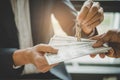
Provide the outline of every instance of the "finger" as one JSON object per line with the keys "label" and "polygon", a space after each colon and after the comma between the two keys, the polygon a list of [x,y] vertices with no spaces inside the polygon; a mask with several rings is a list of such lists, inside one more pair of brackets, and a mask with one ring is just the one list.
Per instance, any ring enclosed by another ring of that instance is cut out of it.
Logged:
{"label": "finger", "polygon": [[83,23],[85,23],[91,20],[95,15],[98,11],[100,7],[100,6],[99,2],[94,2],[87,15]]}
{"label": "finger", "polygon": [[60,63],[58,63],[50,65],[52,67],[56,66]]}
{"label": "finger", "polygon": [[89,22],[90,27],[94,28],[93,29],[103,21],[104,17],[103,12],[103,8],[100,8],[99,10],[99,14],[100,18],[97,20],[96,18],[95,22],[93,22],[95,21],[91,22],[91,25]]}
{"label": "finger", "polygon": [[100,24],[100,21],[97,21],[91,25],[87,26],[88,25],[81,26],[82,30],[87,34],[89,34],[95,29],[92,27],[98,26],[96,25]]}
{"label": "finger", "polygon": [[97,35],[90,38],[88,38],[94,40],[98,40],[105,34],[100,34],[102,35]]}
{"label": "finger", "polygon": [[37,67],[38,68],[44,67],[44,66],[48,65],[48,63],[45,57],[43,56],[38,56],[41,54],[37,53],[38,55],[37,54],[34,58],[34,63]]}
{"label": "finger", "polygon": [[105,54],[103,53],[102,53],[98,55],[102,58],[105,58]]}
{"label": "finger", "polygon": [[[86,23],[84,24],[90,25],[99,20],[102,21],[103,21],[103,10],[104,9],[100,8],[96,15],[89,21]],[[93,27],[94,29],[94,26]]]}
{"label": "finger", "polygon": [[93,23],[89,25],[88,26],[93,29],[95,28],[102,22],[100,18],[99,20],[98,20]]}
{"label": "finger", "polygon": [[91,46],[94,47],[94,48],[102,46],[104,43],[103,37],[105,34],[101,35],[99,35],[95,37],[92,37],[97,40],[96,43],[95,43]]}
{"label": "finger", "polygon": [[101,16],[100,21],[102,22],[104,19],[104,11],[102,7],[99,9],[99,13],[101,13]]}
{"label": "finger", "polygon": [[39,71],[41,70],[41,71],[46,69],[51,66],[49,65],[48,64],[45,60],[38,59],[40,60],[38,61],[36,61],[36,66]]}
{"label": "finger", "polygon": [[115,52],[114,54],[114,49],[110,49],[106,54],[108,57],[116,57],[114,56]]}
{"label": "finger", "polygon": [[90,7],[91,7],[93,2],[91,1],[93,0],[87,0],[84,4],[79,13],[77,19],[79,23],[82,23],[89,11]]}
{"label": "finger", "polygon": [[101,47],[104,43],[102,40],[100,41],[98,41],[92,45],[92,47],[97,48],[97,47]]}
{"label": "finger", "polygon": [[46,58],[44,57],[43,56],[43,61],[45,64],[43,65],[49,65],[51,67],[53,67],[59,64],[59,63],[52,64],[50,65],[48,63]]}
{"label": "finger", "polygon": [[93,0],[89,0],[85,1],[85,2],[83,6],[86,6],[90,9],[93,3]]}
{"label": "finger", "polygon": [[42,67],[37,68],[39,72],[45,73],[46,72],[50,70],[52,68],[50,66],[46,65],[44,66],[40,66]]}
{"label": "finger", "polygon": [[85,26],[81,26],[81,28],[85,34],[90,34],[92,32],[92,28],[89,26],[83,25]]}
{"label": "finger", "polygon": [[97,20],[97,21],[91,24],[92,25],[87,25],[83,24],[81,24],[85,26],[81,26],[82,30],[87,34],[89,34],[94,30],[97,25],[101,23],[101,20]]}
{"label": "finger", "polygon": [[44,57],[46,56],[42,56],[41,60],[42,58],[42,63],[44,63],[44,65],[49,65],[46,58]]}
{"label": "finger", "polygon": [[97,54],[90,54],[90,57],[94,58],[96,55]]}
{"label": "finger", "polygon": [[83,6],[78,15],[77,19],[79,23],[82,23],[86,16],[89,10],[86,6]]}
{"label": "finger", "polygon": [[108,40],[110,41],[108,42],[113,42],[120,43],[120,35],[119,37],[120,32],[118,28],[117,30],[110,30],[106,33],[107,35],[108,36],[109,36]]}
{"label": "finger", "polygon": [[44,73],[50,70],[52,68],[50,66],[46,66],[48,67],[44,67],[43,69],[38,69],[39,71],[40,72]]}
{"label": "finger", "polygon": [[38,70],[43,73],[47,72],[48,71],[55,66],[59,64],[53,64],[51,65],[44,65],[40,66],[40,68]]}
{"label": "finger", "polygon": [[103,45],[105,43],[110,41],[111,40],[111,36],[109,32],[106,33],[99,38],[96,42],[97,43],[93,44],[93,47],[99,47]]}
{"label": "finger", "polygon": [[58,49],[56,49],[48,45],[42,44],[40,44],[36,46],[37,51],[45,52],[46,54],[46,52],[49,53],[57,53],[58,51]]}

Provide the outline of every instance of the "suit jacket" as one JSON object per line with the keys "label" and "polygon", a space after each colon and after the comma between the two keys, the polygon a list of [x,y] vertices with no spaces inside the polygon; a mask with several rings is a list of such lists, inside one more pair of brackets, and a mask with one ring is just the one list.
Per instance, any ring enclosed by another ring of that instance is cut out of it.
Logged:
{"label": "suit jacket", "polygon": [[[69,35],[71,35],[70,31],[71,32],[74,25],[74,21],[76,18],[76,11],[72,5],[69,1],[70,0],[30,0],[30,8],[31,26],[33,38],[34,45],[41,43],[48,43],[48,42],[50,38],[54,33],[53,34],[53,30],[51,22],[51,14],[55,14],[54,15],[58,21],[64,31]],[[0,5],[0,40],[0,78],[2,78],[1,76],[3,76],[3,78],[7,77],[13,77],[11,78],[19,77],[21,78],[20,74],[24,68],[24,66],[18,69],[13,69],[13,65],[14,63],[12,57],[14,51],[18,49],[19,49],[18,33],[14,19],[14,15],[12,11],[11,5],[9,0],[1,0]],[[53,75],[49,72],[48,73],[42,74],[41,74],[40,78],[45,77],[53,77]],[[54,75],[54,71],[55,71],[60,68],[58,64],[58,68],[56,65],[56,69],[51,71]],[[63,67],[64,72],[66,72],[65,67]],[[82,36],[86,36],[83,32],[82,35]],[[29,76],[30,77],[26,76],[23,77],[30,78],[32,78]],[[64,80],[70,80],[70,78],[66,79]],[[62,77],[61,79],[63,79]],[[69,78],[69,75],[68,76]]]}

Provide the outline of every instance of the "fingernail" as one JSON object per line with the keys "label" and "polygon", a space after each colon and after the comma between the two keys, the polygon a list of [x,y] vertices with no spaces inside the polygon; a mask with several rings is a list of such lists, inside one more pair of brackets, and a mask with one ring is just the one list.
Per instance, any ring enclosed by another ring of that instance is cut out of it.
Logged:
{"label": "fingernail", "polygon": [[58,49],[54,49],[55,51],[56,54],[58,51]]}
{"label": "fingernail", "polygon": [[93,47],[97,48],[98,47],[102,46],[103,44],[103,42],[99,41],[97,41],[97,42],[93,44]]}
{"label": "fingernail", "polygon": [[91,54],[90,57],[94,58],[96,56],[93,54]]}

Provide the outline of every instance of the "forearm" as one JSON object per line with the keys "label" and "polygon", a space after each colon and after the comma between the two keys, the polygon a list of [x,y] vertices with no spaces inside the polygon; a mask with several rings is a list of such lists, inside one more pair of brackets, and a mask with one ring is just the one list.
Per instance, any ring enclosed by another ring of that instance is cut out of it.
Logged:
{"label": "forearm", "polygon": [[[77,15],[78,17],[77,12],[73,6],[70,2],[71,1],[61,0],[60,1],[56,1],[55,5],[54,3],[55,6],[53,6],[53,13],[61,26],[63,30],[67,35],[71,36],[75,36],[75,22]],[[88,34],[88,32],[86,35],[85,31],[82,30],[81,35],[84,39],[85,38],[96,35],[97,34],[98,34],[96,29],[92,31]],[[58,7],[56,7],[57,4]]]}
{"label": "forearm", "polygon": [[[55,17],[58,21],[62,29],[66,34],[70,36],[74,36],[75,32],[74,34],[74,27],[77,14],[77,12],[69,0],[56,0],[56,2],[54,4],[53,9],[53,13]],[[56,7],[57,6],[59,7]]]}
{"label": "forearm", "polygon": [[21,65],[29,64],[30,63],[27,57],[30,56],[25,53],[27,53],[27,49],[21,49],[19,50],[14,51],[13,56],[13,60],[15,65],[18,66],[23,66]]}

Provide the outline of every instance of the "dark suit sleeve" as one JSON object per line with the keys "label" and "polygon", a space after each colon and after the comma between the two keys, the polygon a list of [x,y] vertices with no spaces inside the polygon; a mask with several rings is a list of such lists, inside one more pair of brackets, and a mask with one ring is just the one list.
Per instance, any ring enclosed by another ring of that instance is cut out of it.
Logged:
{"label": "dark suit sleeve", "polygon": [[[75,34],[74,31],[75,33],[74,28],[75,22],[77,14],[77,12],[70,1],[68,0],[56,0],[56,2],[54,2],[53,13],[56,18],[64,31],[65,32],[69,35],[75,36],[73,35]],[[82,37],[87,37],[90,35],[86,35],[82,30]],[[94,33],[95,32],[93,35],[96,35],[97,34],[97,30],[95,29]]]}
{"label": "dark suit sleeve", "polygon": [[14,78],[18,76],[16,75],[20,75],[23,69],[23,67],[22,67],[18,69],[13,69],[13,64],[14,64],[12,56],[14,51],[17,50],[18,46],[19,46],[18,41],[17,34],[17,30],[14,20],[14,16],[13,14],[11,5],[9,0],[3,0],[0,2],[0,80],[1,80],[1,78],[7,78],[14,77]]}
{"label": "dark suit sleeve", "polygon": [[13,64],[14,64],[12,56],[14,51],[17,49],[15,48],[0,48],[0,79],[1,77],[4,78],[6,77],[9,78],[7,77],[12,78],[18,77],[21,73],[23,69],[23,66],[17,69],[13,69]]}

